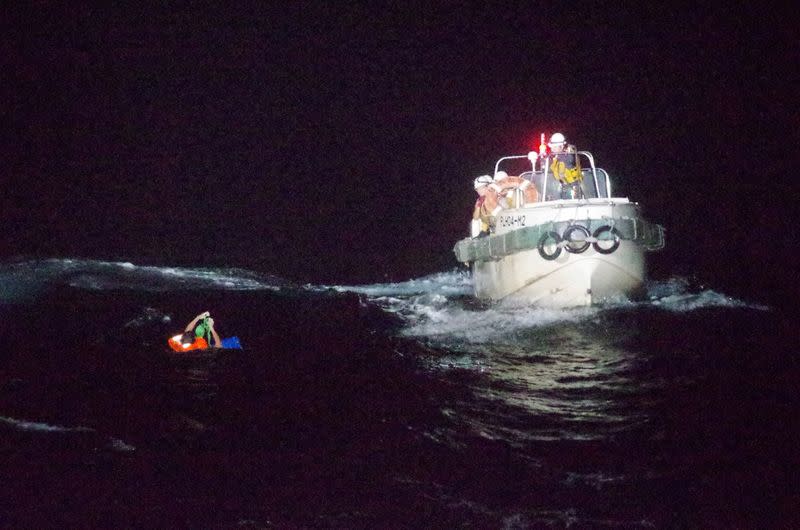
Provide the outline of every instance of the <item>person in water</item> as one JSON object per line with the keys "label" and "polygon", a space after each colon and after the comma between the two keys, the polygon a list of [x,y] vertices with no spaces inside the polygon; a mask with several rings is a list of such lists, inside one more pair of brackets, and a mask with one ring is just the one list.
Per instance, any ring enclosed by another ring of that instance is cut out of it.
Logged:
{"label": "person in water", "polygon": [[[167,340],[169,345],[174,351],[183,352],[194,350],[208,349],[209,347],[218,348],[223,348],[223,343],[214,327],[214,320],[210,317],[210,313],[207,311],[196,316],[192,321],[187,324],[183,334],[176,335]],[[209,344],[208,338],[213,340],[213,346]],[[202,319],[202,323],[198,324]]]}

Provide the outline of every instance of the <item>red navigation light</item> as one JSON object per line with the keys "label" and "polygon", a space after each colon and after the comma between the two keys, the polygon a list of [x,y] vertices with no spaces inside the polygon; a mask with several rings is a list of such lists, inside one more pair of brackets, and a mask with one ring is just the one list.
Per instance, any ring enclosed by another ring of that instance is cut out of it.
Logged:
{"label": "red navigation light", "polygon": [[545,142],[545,133],[541,133],[539,149],[539,152],[540,156],[546,155],[547,149]]}

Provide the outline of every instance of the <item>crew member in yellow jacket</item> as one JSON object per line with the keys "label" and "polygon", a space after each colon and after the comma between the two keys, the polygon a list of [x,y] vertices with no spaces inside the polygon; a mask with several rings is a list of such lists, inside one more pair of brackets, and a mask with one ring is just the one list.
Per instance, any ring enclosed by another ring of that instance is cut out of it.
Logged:
{"label": "crew member in yellow jacket", "polygon": [[575,146],[567,144],[565,136],[561,133],[554,133],[551,138],[548,144],[551,152],[550,154],[549,167],[554,177],[561,185],[561,199],[568,199],[583,198],[582,179],[581,169]]}

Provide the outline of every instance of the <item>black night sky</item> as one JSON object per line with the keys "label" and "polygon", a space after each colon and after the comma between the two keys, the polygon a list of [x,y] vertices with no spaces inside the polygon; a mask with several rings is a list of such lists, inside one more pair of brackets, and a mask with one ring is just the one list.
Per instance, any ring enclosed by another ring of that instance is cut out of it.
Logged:
{"label": "black night sky", "polygon": [[797,270],[796,187],[798,43],[794,14],[767,6],[735,5],[724,10],[585,6],[564,3],[546,9],[522,3],[513,9],[387,4],[380,8],[314,3],[254,4],[225,7],[101,10],[73,7],[52,8],[45,3],[5,8],[2,15],[2,140],[0,257],[81,257],[132,261],[138,264],[240,266],[310,282],[364,282],[405,279],[456,267],[451,246],[466,233],[474,196],[471,179],[489,171],[499,156],[524,153],[536,145],[539,132],[563,131],[571,142],[591,152],[614,179],[617,191],[643,204],[648,218],[668,228],[668,248],[651,263],[655,275],[692,274],[721,288],[764,287],[777,291],[787,270]]}

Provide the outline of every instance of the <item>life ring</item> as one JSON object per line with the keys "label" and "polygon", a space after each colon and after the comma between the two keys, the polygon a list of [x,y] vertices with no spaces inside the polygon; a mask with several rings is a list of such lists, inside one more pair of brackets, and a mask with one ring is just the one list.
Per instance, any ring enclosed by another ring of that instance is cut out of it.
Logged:
{"label": "life ring", "polygon": [[[538,252],[543,259],[550,261],[554,260],[560,256],[562,249],[561,243],[562,239],[556,232],[550,231],[543,234],[538,243]],[[551,254],[546,250],[546,246],[548,247],[552,245],[556,248]],[[553,239],[553,243],[549,243],[549,239]]]}
{"label": "life ring", "polygon": [[507,176],[495,182],[495,187],[502,200],[500,201],[503,208],[509,208],[513,207],[513,196],[514,190],[519,189],[524,193],[524,204],[539,202],[538,192],[535,185],[530,181],[518,176]]}
{"label": "life ring", "polygon": [[[608,225],[604,225],[595,230],[593,237],[597,240],[593,244],[594,249],[601,254],[611,254],[619,247],[620,241],[619,232],[614,228]],[[607,232],[613,235],[613,243],[608,247],[601,246],[600,243],[607,243],[612,240],[608,239],[600,239],[599,236]]]}
{"label": "life ring", "polygon": [[[581,225],[570,225],[564,232],[562,239],[567,242],[565,248],[569,253],[579,254],[587,250],[591,244],[587,239],[591,235],[589,230],[585,227]],[[576,232],[580,232],[583,236],[581,239],[573,240],[572,235]]]}

